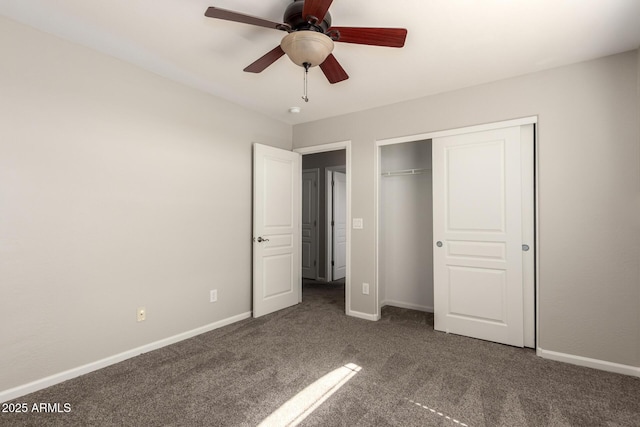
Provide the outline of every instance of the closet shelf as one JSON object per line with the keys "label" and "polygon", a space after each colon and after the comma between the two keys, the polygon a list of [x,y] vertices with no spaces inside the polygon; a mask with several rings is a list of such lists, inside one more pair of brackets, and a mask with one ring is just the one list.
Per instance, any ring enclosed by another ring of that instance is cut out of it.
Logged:
{"label": "closet shelf", "polygon": [[384,177],[396,176],[413,175],[421,174],[428,170],[428,169],[424,168],[421,168],[417,169],[410,169],[391,171],[383,172],[380,174]]}

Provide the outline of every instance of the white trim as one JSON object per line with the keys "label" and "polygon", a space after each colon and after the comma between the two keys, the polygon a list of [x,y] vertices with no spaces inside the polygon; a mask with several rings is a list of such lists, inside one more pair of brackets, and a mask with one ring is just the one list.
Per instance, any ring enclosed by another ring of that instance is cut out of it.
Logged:
{"label": "white trim", "polygon": [[587,367],[605,371],[617,373],[631,376],[640,377],[640,367],[626,365],[595,359],[547,350],[538,347],[536,354],[541,357],[546,359],[558,361],[575,365]]}
{"label": "white trim", "polygon": [[331,221],[332,221],[333,202],[332,199],[333,193],[331,184],[333,179],[333,171],[327,168],[325,171],[326,184],[325,182],[325,205],[326,209],[325,216],[325,241],[326,245],[325,250],[325,276],[329,282],[333,280],[332,264],[331,266],[333,241]]}
{"label": "white trim", "polygon": [[352,181],[351,160],[351,140],[343,141],[293,149],[293,151],[302,155],[341,150],[345,149],[346,155],[345,163],[346,177],[346,190],[347,194],[346,207],[347,222],[346,235],[347,239],[346,246],[346,265],[345,288],[345,313],[352,316],[351,303],[351,286],[350,282],[351,272],[351,227],[349,226],[351,223],[351,185]]}
{"label": "white trim", "polygon": [[[534,156],[535,150],[534,129],[535,125],[520,126],[521,138],[521,155],[522,221],[522,243],[531,247],[535,245],[535,232],[536,228],[534,223],[536,198],[534,192],[535,186],[534,182],[535,176],[534,168],[535,164]],[[536,288],[535,281],[536,274],[534,269],[535,265],[535,249],[528,251],[522,251],[523,293],[523,340],[525,348],[536,348],[535,332],[536,328],[535,297]]]}
{"label": "white trim", "polygon": [[[302,155],[299,154],[298,158],[299,162],[299,172],[298,191],[299,189],[298,199],[299,205],[297,208],[298,219],[297,217],[299,238],[298,241],[294,243],[297,247],[298,261],[299,266],[298,273],[298,304],[302,302],[303,295],[302,282],[303,281],[302,276],[302,207],[302,180],[303,168]],[[254,302],[253,309],[253,313],[255,317],[255,301],[256,297],[255,282],[254,278],[253,298]],[[255,201],[254,203],[254,210],[255,208]],[[254,267],[254,274],[255,272],[255,265]]]}
{"label": "white trim", "polygon": [[313,146],[303,147],[294,149],[293,151],[302,154],[300,155],[310,154],[340,150],[350,147],[351,141],[340,141],[342,142],[337,142],[317,145]]}
{"label": "white trim", "polygon": [[[375,250],[375,279],[374,290],[375,298],[376,316],[381,319],[381,311],[382,305],[380,302],[380,276],[379,272],[380,266],[379,254],[380,238],[380,217],[379,213],[380,209],[380,190],[381,168],[381,147],[377,143],[374,147],[374,196],[374,210],[375,232],[374,240]],[[385,285],[385,298],[386,296],[386,283]]]}
{"label": "white trim", "polygon": [[535,241],[534,254],[534,265],[535,277],[534,281],[535,285],[535,345],[538,346],[540,342],[540,300],[539,296],[540,282],[540,211],[539,206],[540,196],[539,192],[540,186],[539,176],[540,178],[538,140],[539,130],[536,123],[534,126],[534,198],[535,196],[534,205],[534,237]]}
{"label": "white trim", "polygon": [[426,312],[430,313],[434,313],[434,308],[429,306],[425,306],[421,305],[402,302],[394,300],[385,300],[380,303],[381,307],[388,306],[392,306],[396,307],[409,309]]}
{"label": "white trim", "polygon": [[425,133],[378,140],[376,142],[376,146],[391,145],[401,143],[411,142],[448,136],[479,132],[504,128],[507,127],[512,127],[530,124],[537,124],[538,116],[532,116],[523,118],[509,120],[491,123],[477,125],[460,128]]}
{"label": "white trim", "polygon": [[348,314],[350,316],[370,321],[377,321],[381,318],[378,314],[374,314],[364,313],[356,311],[351,310]]}
{"label": "white trim", "polygon": [[193,337],[251,317],[252,312],[247,312],[234,316],[188,331],[141,346],[127,351],[56,374],[22,385],[6,390],[0,392],[0,402],[5,402],[43,389],[80,376],[95,371],[131,358]]}

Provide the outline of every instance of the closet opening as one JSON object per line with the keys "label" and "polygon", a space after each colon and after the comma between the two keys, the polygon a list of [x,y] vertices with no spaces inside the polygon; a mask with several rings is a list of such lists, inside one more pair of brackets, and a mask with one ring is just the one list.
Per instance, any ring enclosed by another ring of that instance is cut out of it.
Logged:
{"label": "closet opening", "polygon": [[380,147],[379,212],[379,270],[378,283],[380,307],[389,306],[412,309],[433,314],[434,308],[433,265],[433,238],[432,215],[433,210],[432,189],[432,177],[431,140],[423,140]]}
{"label": "closet opening", "polygon": [[536,348],[536,302],[537,296],[536,267],[537,253],[535,175],[535,116],[502,122],[377,141],[376,200],[377,204],[376,263],[377,319],[391,308],[418,310],[412,314],[424,320],[436,330],[521,347]]}

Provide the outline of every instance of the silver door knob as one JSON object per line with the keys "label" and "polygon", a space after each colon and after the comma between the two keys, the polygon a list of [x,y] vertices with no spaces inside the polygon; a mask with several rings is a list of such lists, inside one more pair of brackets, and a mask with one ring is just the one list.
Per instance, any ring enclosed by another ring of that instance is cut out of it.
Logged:
{"label": "silver door knob", "polygon": [[257,242],[268,242],[269,240],[270,239],[265,239],[260,236],[260,237],[257,238]]}
{"label": "silver door knob", "polygon": [[443,245],[442,241],[437,241],[436,245],[438,246],[436,247],[442,247]]}

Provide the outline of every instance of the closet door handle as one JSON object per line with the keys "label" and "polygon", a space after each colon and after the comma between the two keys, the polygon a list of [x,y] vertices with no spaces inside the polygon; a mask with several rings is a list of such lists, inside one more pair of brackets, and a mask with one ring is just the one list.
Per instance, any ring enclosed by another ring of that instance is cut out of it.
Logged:
{"label": "closet door handle", "polygon": [[438,246],[436,247],[442,247],[443,245],[442,241],[437,241],[436,245]]}

